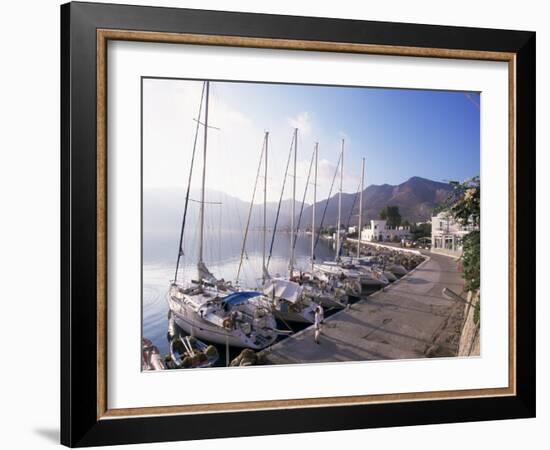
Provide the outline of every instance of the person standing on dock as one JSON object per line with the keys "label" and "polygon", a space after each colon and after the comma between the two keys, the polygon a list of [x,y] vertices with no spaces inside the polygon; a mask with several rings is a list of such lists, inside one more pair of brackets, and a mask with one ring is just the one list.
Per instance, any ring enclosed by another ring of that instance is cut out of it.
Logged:
{"label": "person standing on dock", "polygon": [[316,344],[319,344],[319,340],[321,332],[321,326],[324,320],[324,313],[323,309],[321,305],[318,305],[315,310],[314,325],[315,323],[315,332],[314,337]]}

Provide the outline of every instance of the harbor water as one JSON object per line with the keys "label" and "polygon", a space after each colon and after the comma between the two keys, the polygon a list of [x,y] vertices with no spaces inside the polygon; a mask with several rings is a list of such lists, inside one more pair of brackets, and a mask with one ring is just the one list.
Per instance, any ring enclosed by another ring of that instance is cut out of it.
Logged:
{"label": "harbor water", "polygon": [[[170,281],[174,279],[177,250],[177,244],[174,239],[160,238],[148,238],[143,243],[142,327],[143,337],[151,340],[163,356],[169,352],[167,337],[168,307],[166,296]],[[221,231],[204,243],[204,259],[208,268],[218,279],[222,278],[235,283],[239,266],[242,248],[242,234],[236,231]],[[258,289],[261,282],[263,232],[250,230],[239,278],[240,285],[248,289]],[[290,233],[282,232],[276,234],[272,256],[269,262],[269,271],[272,276],[284,275],[288,273],[290,252]],[[184,253],[178,274],[178,282],[186,282],[197,277],[196,263],[198,256],[196,245],[191,238],[188,245],[184,245]],[[300,233],[296,241],[295,252],[295,268],[306,270],[311,266],[311,234]],[[334,251],[326,241],[319,240],[315,253],[316,262],[334,258]],[[225,348],[218,348],[220,359],[217,365],[225,365]],[[230,358],[238,353],[241,349],[231,349]],[[268,234],[267,246],[268,252],[272,236]],[[299,327],[293,324],[293,329]]]}

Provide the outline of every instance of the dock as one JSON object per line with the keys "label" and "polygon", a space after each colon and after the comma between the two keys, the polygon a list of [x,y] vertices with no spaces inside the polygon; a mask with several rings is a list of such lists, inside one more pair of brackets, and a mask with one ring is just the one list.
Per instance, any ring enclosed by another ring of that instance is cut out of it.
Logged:
{"label": "dock", "polygon": [[445,287],[460,295],[463,289],[463,280],[455,259],[447,256],[423,252],[428,258],[415,269],[396,282],[324,320],[319,344],[314,343],[314,326],[309,327],[277,343],[261,352],[261,356],[265,364],[281,364],[398,359],[406,359],[456,355],[464,307],[462,300],[443,295]]}

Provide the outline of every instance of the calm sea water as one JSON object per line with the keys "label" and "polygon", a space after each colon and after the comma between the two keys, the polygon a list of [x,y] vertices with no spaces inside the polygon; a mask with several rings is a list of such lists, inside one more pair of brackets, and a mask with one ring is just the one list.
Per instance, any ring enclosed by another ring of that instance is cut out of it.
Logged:
{"label": "calm sea water", "polygon": [[[174,279],[174,273],[177,254],[177,240],[172,239],[147,237],[143,244],[143,336],[151,340],[163,355],[168,353],[167,330],[168,308],[166,297],[170,281]],[[211,272],[218,278],[235,281],[240,260],[242,241],[242,234],[237,232],[221,232],[205,241],[204,252],[205,263]],[[242,286],[253,289],[258,287],[261,278],[263,233],[250,230],[247,242],[246,253],[239,278]],[[288,269],[290,250],[290,233],[277,233],[273,253],[269,266],[270,275],[284,275]],[[199,241],[192,236],[184,245],[185,256],[181,260],[177,279],[183,281],[196,277],[196,265],[198,249],[193,243]],[[311,236],[307,234],[300,234],[297,239],[295,251],[296,268],[306,269],[310,266]],[[319,240],[315,254],[318,261],[334,258],[334,252],[325,241]],[[267,248],[269,248],[271,236],[268,236]],[[220,349],[220,355],[224,355],[224,349]]]}

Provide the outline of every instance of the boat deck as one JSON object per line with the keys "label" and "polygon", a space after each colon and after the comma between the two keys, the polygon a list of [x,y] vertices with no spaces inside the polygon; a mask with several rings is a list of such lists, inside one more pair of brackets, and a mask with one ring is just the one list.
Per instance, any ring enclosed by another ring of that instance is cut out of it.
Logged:
{"label": "boat deck", "polygon": [[444,296],[442,292],[445,287],[457,293],[462,293],[463,281],[455,260],[446,256],[426,253],[430,258],[398,281],[326,319],[322,331],[319,344],[314,343],[314,328],[310,327],[260,352],[266,364],[279,364],[419,358],[434,356],[454,356],[455,351],[453,338],[460,326],[464,304]]}

